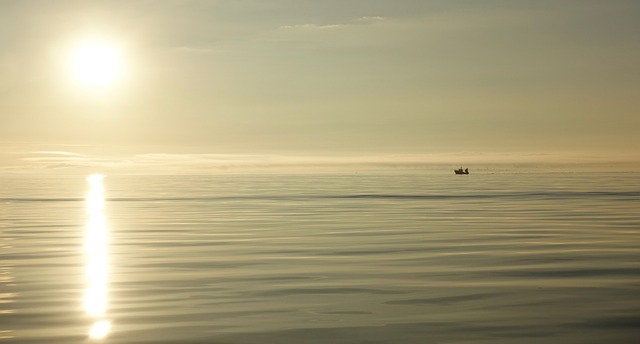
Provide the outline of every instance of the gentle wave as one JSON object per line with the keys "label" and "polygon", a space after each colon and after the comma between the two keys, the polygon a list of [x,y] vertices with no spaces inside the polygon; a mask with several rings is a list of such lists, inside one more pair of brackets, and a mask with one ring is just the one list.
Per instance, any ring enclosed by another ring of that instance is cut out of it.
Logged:
{"label": "gentle wave", "polygon": [[[463,199],[515,199],[519,200],[534,199],[559,199],[612,198],[622,200],[626,199],[633,200],[640,200],[640,191],[621,191],[613,192],[591,191],[580,191],[570,192],[565,191],[561,192],[511,192],[484,194],[358,194],[336,195],[287,195],[271,196],[257,195],[233,196],[176,197],[113,197],[104,199],[110,202],[182,202],[186,201],[193,202],[225,201],[242,200],[303,200],[326,199],[386,199],[411,200],[430,199],[434,200]],[[85,198],[0,198],[0,202],[83,202]]]}

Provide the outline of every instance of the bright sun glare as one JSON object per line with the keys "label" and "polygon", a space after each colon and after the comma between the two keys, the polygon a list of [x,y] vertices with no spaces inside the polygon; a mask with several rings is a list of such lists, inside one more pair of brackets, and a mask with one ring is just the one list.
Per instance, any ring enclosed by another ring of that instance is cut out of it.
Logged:
{"label": "bright sun glare", "polygon": [[122,71],[122,63],[120,51],[113,45],[96,41],[82,44],[77,47],[73,54],[72,67],[75,79],[83,85],[89,86],[102,87],[111,85],[121,77]]}

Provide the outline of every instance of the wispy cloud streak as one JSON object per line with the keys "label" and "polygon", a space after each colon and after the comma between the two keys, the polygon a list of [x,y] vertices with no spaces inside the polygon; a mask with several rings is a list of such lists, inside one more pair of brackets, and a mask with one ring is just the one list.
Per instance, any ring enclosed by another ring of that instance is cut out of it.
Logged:
{"label": "wispy cloud streak", "polygon": [[339,29],[359,25],[367,25],[372,23],[386,20],[386,18],[381,16],[363,16],[348,22],[342,23],[324,24],[310,23],[290,25],[286,25],[280,26],[280,29],[289,30],[293,30],[297,29],[302,30],[326,30]]}

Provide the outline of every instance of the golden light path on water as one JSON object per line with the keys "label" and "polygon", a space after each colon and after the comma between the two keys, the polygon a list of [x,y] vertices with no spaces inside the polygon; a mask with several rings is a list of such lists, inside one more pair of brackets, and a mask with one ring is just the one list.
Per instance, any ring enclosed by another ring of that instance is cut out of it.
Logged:
{"label": "golden light path on water", "polygon": [[89,185],[89,190],[86,196],[86,207],[88,218],[86,226],[84,247],[86,264],[85,269],[86,287],[83,302],[84,309],[87,315],[92,318],[93,323],[89,331],[89,338],[94,339],[103,339],[109,334],[111,323],[107,318],[108,296],[108,274],[109,270],[108,243],[109,235],[104,212],[104,187],[103,183],[104,175],[92,175],[86,178]]}

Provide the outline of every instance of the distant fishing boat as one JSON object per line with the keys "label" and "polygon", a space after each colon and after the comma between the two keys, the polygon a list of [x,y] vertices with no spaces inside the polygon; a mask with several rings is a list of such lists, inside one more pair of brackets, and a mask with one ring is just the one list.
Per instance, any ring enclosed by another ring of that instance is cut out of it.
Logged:
{"label": "distant fishing boat", "polygon": [[468,175],[469,173],[469,172],[468,168],[463,169],[461,166],[459,169],[456,169],[454,170],[455,174],[463,174]]}

